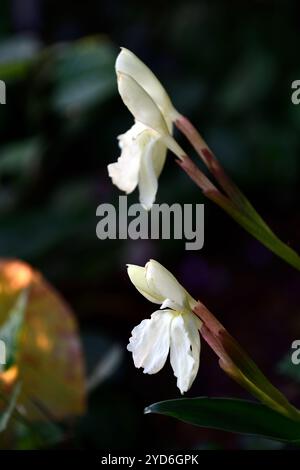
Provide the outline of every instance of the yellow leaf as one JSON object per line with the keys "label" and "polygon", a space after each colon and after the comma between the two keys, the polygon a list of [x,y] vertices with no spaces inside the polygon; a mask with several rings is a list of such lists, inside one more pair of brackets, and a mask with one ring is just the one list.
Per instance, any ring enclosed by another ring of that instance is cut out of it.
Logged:
{"label": "yellow leaf", "polygon": [[59,420],[71,415],[83,414],[85,407],[85,382],[83,358],[77,327],[73,312],[51,285],[36,271],[32,269],[29,265],[17,260],[0,260],[0,326],[6,321],[9,312],[15,303],[21,291],[26,288],[29,292],[28,302],[25,313],[24,323],[21,332],[20,343],[15,366],[0,375],[0,387],[4,390],[13,386],[17,379],[22,385],[22,390],[18,402],[19,408],[29,420],[48,418]]}

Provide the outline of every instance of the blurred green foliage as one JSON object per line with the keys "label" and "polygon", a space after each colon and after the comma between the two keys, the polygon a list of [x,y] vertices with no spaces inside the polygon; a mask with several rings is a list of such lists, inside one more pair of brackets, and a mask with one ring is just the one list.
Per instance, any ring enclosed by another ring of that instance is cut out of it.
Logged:
{"label": "blurred green foliage", "polygon": [[[7,83],[7,105],[0,107],[0,257],[20,257],[38,267],[63,293],[75,309],[83,329],[91,329],[99,335],[100,353],[92,340],[88,340],[87,356],[100,358],[108,344],[120,343],[124,350],[131,328],[147,311],[144,303],[139,303],[127,280],[124,267],[126,262],[144,263],[149,257],[157,258],[181,277],[182,282],[218,310],[263,363],[271,368],[289,346],[300,326],[297,320],[299,300],[298,278],[259,248],[230,221],[224,219],[216,208],[206,203],[205,249],[198,253],[184,253],[183,241],[158,242],[100,241],[96,238],[96,207],[103,202],[116,203],[119,193],[107,176],[106,165],[118,157],[117,135],[128,129],[133,121],[117,95],[113,62],[121,45],[133,50],[155,71],[167,88],[177,108],[190,116],[233,178],[279,235],[299,251],[299,225],[300,142],[299,138],[300,108],[291,104],[291,81],[300,78],[300,68],[296,53],[299,31],[299,6],[294,2],[253,1],[213,2],[206,0],[175,1],[171,4],[156,4],[115,0],[51,1],[2,0],[0,10],[0,78]],[[141,416],[146,404],[178,395],[170,382],[170,372],[149,378],[137,373],[126,354],[126,359],[106,382],[92,392],[89,413],[67,433],[67,446],[116,447],[121,441],[126,446],[191,446],[201,441],[213,446],[244,446],[243,442],[228,441],[220,434],[195,433],[191,428]],[[203,198],[180,171],[170,155],[160,180],[157,202],[203,202]],[[202,362],[201,376],[192,394],[227,394],[231,387],[215,374],[213,359],[205,356]],[[37,447],[36,437],[21,428],[19,444],[21,448]],[[254,314],[260,318],[259,332],[253,318]],[[279,342],[278,351],[274,352],[273,342]],[[188,149],[187,143],[182,138],[179,144]],[[138,200],[135,192],[128,203]]]}

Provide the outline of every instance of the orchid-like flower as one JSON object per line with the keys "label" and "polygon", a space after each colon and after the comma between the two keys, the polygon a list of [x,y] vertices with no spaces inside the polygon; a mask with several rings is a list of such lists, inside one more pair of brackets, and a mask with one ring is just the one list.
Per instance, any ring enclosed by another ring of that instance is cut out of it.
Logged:
{"label": "orchid-like flower", "polygon": [[135,366],[144,368],[144,373],[153,374],[161,370],[165,363],[170,350],[170,362],[177,380],[177,385],[182,394],[190,388],[198,372],[200,355],[200,340],[199,331],[202,325],[201,321],[192,311],[197,303],[179,283],[169,271],[156,261],[150,260],[145,267],[133,265],[128,265],[128,274],[132,282],[140,293],[149,300],[154,303],[161,305],[160,310],[154,312],[149,319],[144,320],[133,329],[127,348],[132,353]]}
{"label": "orchid-like flower", "polygon": [[135,124],[125,133],[118,137],[121,150],[121,155],[116,163],[108,165],[108,172],[114,184],[129,195],[138,185],[140,196],[140,202],[146,210],[150,210],[155,200],[158,186],[158,179],[165,163],[167,147],[182,160],[184,153],[172,136],[172,123],[179,115],[173,106],[165,90],[159,81],[149,68],[129,50],[123,48],[115,61],[119,92],[123,101],[135,118]]}

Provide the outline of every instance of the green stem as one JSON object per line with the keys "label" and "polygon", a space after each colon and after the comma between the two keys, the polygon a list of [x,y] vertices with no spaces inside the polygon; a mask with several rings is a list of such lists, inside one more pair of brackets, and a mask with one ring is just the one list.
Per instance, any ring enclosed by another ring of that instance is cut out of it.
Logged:
{"label": "green stem", "polygon": [[[232,182],[219,162],[199,133],[187,118],[180,116],[175,123],[179,130],[183,132],[216,180],[224,191],[226,196],[220,192],[188,157],[181,162],[178,163],[190,177],[202,190],[205,195],[217,204],[224,210],[238,223],[247,231],[275,254],[284,260],[289,264],[300,271],[300,257],[295,251],[279,239],[269,227],[236,185]],[[203,187],[203,175],[211,185]]]}
{"label": "green stem", "polygon": [[235,220],[240,225],[253,236],[271,251],[296,269],[300,271],[300,257],[295,251],[283,242],[270,230],[266,230],[263,226],[259,225],[247,216],[242,213],[225,197],[220,193],[211,192],[206,194],[209,198],[217,204]]}
{"label": "green stem", "polygon": [[192,311],[201,319],[203,324],[200,330],[202,336],[217,355],[219,358],[219,365],[229,376],[259,400],[267,406],[295,421],[300,421],[300,411],[292,405],[282,393],[275,387],[272,384],[255,363],[239,344],[227,331],[224,327],[208,309],[199,301]]}

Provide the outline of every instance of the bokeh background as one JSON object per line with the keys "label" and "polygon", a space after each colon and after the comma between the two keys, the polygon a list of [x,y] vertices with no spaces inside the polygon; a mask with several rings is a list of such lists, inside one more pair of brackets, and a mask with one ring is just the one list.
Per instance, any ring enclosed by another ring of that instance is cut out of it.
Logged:
{"label": "bokeh background", "polygon": [[[0,107],[0,257],[22,258],[41,271],[63,295],[76,313],[86,356],[88,375],[99,362],[102,369],[96,385],[89,395],[88,413],[73,423],[62,446],[69,448],[103,449],[126,448],[276,448],[283,445],[209,430],[202,430],[164,417],[143,415],[144,407],[156,401],[180,396],[169,364],[156,376],[148,376],[135,369],[126,347],[132,327],[153,312],[153,306],[138,294],[127,278],[125,263],[144,264],[151,256],[167,266],[195,297],[201,299],[250,353],[261,367],[295,404],[300,405],[300,369],[290,364],[291,342],[300,337],[299,299],[300,291],[299,273],[271,254],[216,207],[206,200],[169,156],[160,180],[157,202],[205,203],[205,247],[199,252],[184,251],[184,241],[99,241],[96,236],[96,207],[105,201],[118,205],[119,190],[111,184],[106,167],[120,156],[116,137],[130,127],[133,119],[118,97],[114,69],[114,62],[120,46],[126,46],[144,60],[162,80],[178,109],[192,119],[235,181],[279,236],[299,251],[300,108],[291,103],[291,82],[300,78],[299,55],[296,51],[300,33],[299,6],[296,2],[263,0],[221,2],[213,1],[133,2],[117,0],[54,1],[46,0],[0,0],[0,78],[7,83],[7,104]],[[219,369],[216,358],[203,343],[199,375],[187,396],[247,396]],[[178,135],[179,143],[194,156],[186,141]],[[137,203],[138,195],[136,191],[128,200]]]}

